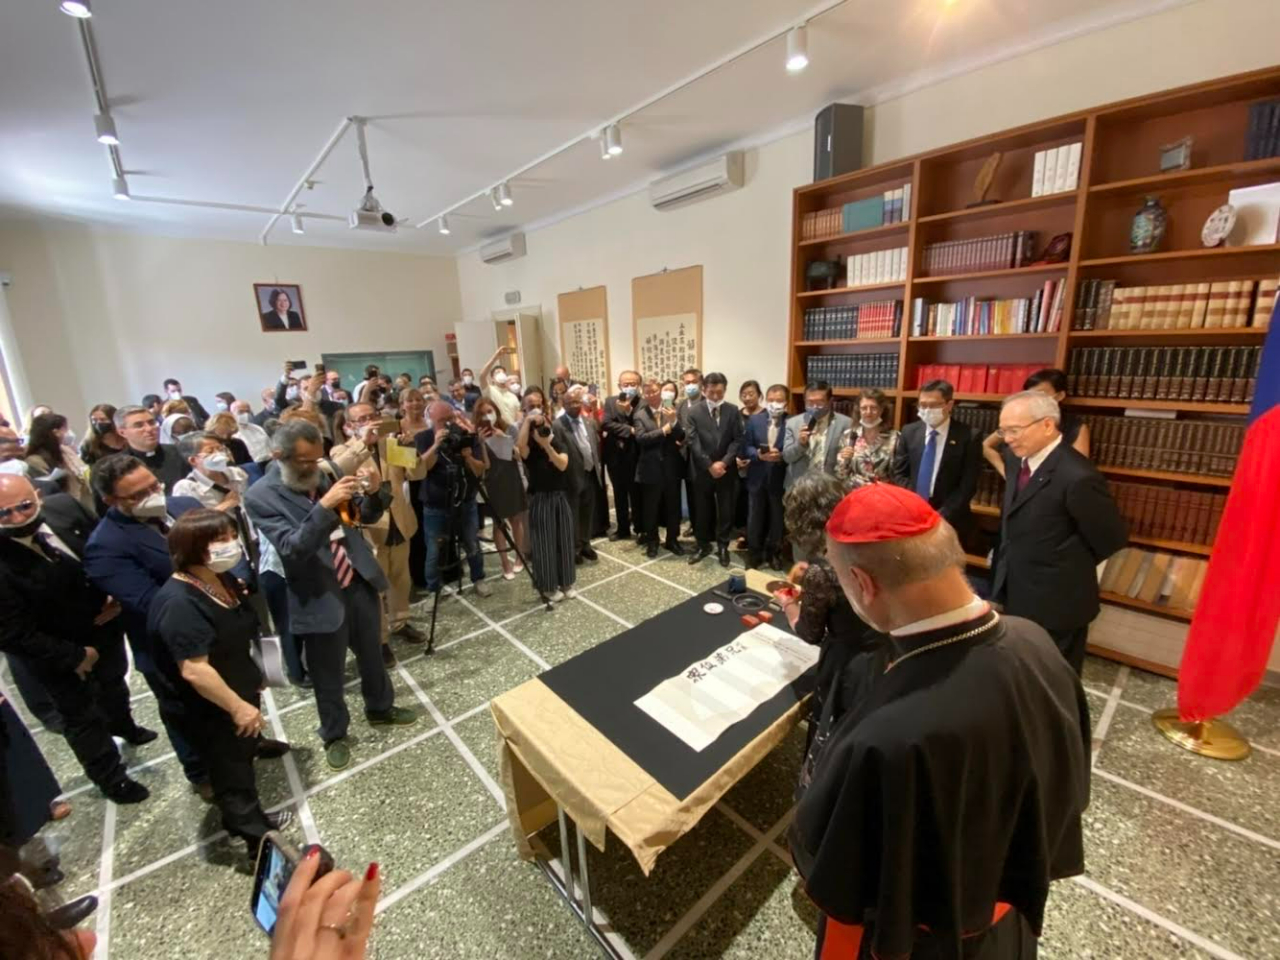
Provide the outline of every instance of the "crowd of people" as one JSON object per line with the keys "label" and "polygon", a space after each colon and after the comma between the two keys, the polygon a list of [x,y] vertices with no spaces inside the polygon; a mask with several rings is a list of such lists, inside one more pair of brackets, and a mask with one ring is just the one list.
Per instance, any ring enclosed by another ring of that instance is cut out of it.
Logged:
{"label": "crowd of people", "polygon": [[[792,412],[790,388],[745,380],[731,403],[724,374],[693,369],[664,382],[624,370],[607,398],[560,366],[546,389],[523,384],[500,347],[477,375],[469,368],[440,388],[431,377],[390,376],[371,364],[360,383],[347,390],[336,371],[285,369],[258,406],[227,391],[215,395],[212,414],[173,378],[135,405],[92,407],[81,443],[65,414],[38,405],[18,429],[0,422],[0,641],[20,696],[45,728],[63,735],[89,780],[116,803],[144,803],[149,791],[128,774],[115,738],[136,746],[158,738],[133,718],[126,680],[126,647],[159,706],[160,720],[193,790],[218,807],[226,830],[254,851],[265,832],[288,823],[289,812],[265,813],[256,790],[253,765],[290,749],[264,734],[260,637],[277,635],[290,682],[313,690],[325,760],[335,772],[352,763],[344,672],[348,649],[354,653],[366,723],[414,725],[419,714],[395,702],[390,637],[425,642],[409,613],[414,591],[456,590],[480,602],[492,594],[480,539],[486,516],[504,580],[528,571],[542,597],[555,604],[575,596],[576,567],[599,559],[591,541],[635,539],[652,559],[662,550],[729,568],[736,547],[750,567],[789,571],[798,588],[784,609],[799,635],[823,648],[814,716],[831,718],[849,662],[875,649],[867,629],[879,625],[828,553],[829,519],[866,488],[907,490],[956,537],[965,535],[983,458],[1008,479],[992,592],[1005,611],[1040,624],[1078,675],[1089,623],[1099,612],[1095,565],[1124,543],[1125,530],[1101,477],[1088,461],[1088,431],[1060,408],[1065,379],[1059,370],[1042,370],[1002,406],[999,430],[984,439],[955,417],[952,384],[927,382],[916,397],[917,419],[896,431],[884,392],[864,389],[847,416],[824,381],[805,385],[803,410]],[[24,759],[33,771],[19,823],[6,823],[1,849],[18,871],[17,847],[67,807],[32,742]],[[27,736],[10,704],[0,703],[10,741]]]}

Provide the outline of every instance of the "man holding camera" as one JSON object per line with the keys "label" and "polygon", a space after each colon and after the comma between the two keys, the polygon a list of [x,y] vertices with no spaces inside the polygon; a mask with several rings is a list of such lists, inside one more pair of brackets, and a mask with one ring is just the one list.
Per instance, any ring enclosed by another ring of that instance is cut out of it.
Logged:
{"label": "man holding camera", "polygon": [[[431,427],[416,436],[416,449],[426,472],[420,495],[424,501],[423,524],[426,546],[425,577],[427,590],[437,592],[442,586],[440,563],[441,541],[448,543],[451,523],[460,545],[467,558],[471,580],[476,596],[489,597],[493,590],[485,581],[484,562],[478,539],[479,519],[476,498],[480,480],[488,469],[488,449],[478,437],[471,424],[447,403],[438,400],[428,408],[427,419]],[[447,564],[458,562],[446,557]]]}

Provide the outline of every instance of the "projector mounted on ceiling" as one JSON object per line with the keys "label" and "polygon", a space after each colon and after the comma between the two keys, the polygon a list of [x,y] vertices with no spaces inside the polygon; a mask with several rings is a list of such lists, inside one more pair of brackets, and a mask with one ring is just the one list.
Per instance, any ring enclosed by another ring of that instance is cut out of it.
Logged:
{"label": "projector mounted on ceiling", "polygon": [[365,132],[365,118],[353,118],[356,128],[359,153],[361,159],[366,189],[360,205],[349,215],[349,228],[385,232],[395,232],[397,220],[391,213],[385,210],[375,194],[370,172]]}

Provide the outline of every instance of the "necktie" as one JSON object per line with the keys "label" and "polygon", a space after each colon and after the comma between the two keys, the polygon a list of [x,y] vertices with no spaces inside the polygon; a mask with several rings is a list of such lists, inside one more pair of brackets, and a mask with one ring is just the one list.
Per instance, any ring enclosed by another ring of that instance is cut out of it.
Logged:
{"label": "necktie", "polygon": [[[340,585],[344,589],[350,585],[354,578],[354,570],[351,563],[342,538],[330,540],[331,554],[335,575]],[[316,492],[312,492],[311,499],[315,502],[318,498]]]}
{"label": "necktie", "polygon": [[714,424],[718,428],[720,424],[720,408],[717,406],[712,408],[712,416]]}
{"label": "necktie", "polygon": [[46,558],[53,562],[57,562],[62,555],[60,551],[54,546],[49,535],[43,532],[39,532],[35,534],[34,540]]}
{"label": "necktie", "polygon": [[930,429],[920,463],[917,477],[916,492],[927,501],[930,497],[932,489],[934,470],[937,452],[937,442],[938,430]]}
{"label": "necktie", "polygon": [[1024,458],[1016,480],[1016,493],[1021,493],[1028,484],[1031,477],[1031,471],[1029,465],[1029,461]]}

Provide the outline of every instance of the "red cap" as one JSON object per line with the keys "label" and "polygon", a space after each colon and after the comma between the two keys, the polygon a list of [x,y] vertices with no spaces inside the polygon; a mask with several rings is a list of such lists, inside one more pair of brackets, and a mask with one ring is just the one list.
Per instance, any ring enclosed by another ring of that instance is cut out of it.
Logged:
{"label": "red cap", "polygon": [[843,543],[867,543],[903,539],[920,535],[934,529],[941,521],[941,515],[916,493],[889,483],[870,483],[849,493],[836,507],[826,525],[826,532],[833,540]]}

